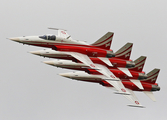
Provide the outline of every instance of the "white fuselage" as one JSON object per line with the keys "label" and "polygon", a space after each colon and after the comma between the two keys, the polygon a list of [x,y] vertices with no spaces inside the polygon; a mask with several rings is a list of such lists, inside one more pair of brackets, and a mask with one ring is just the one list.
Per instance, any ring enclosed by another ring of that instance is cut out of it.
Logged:
{"label": "white fuselage", "polygon": [[66,58],[72,58],[72,56],[63,52],[59,51],[57,51],[50,49],[46,49],[42,50],[32,51],[29,52],[35,55],[44,56],[42,57],[56,58],[61,58],[59,59],[63,58],[61,59]]}
{"label": "white fuselage", "polygon": [[[10,38],[11,40],[25,44],[31,44],[36,45],[40,44],[41,46],[41,44],[46,45],[48,45],[61,44],[59,43],[64,44],[74,44],[85,45],[89,45],[83,41],[73,40],[74,39],[69,39],[54,35],[45,35],[43,36],[26,36],[20,37]],[[53,36],[55,37],[50,37]]]}
{"label": "white fuselage", "polygon": [[101,81],[104,79],[107,79],[105,75],[95,75],[89,74],[83,71],[79,71],[75,72],[63,73],[58,74],[60,75],[64,77],[65,77],[77,80],[86,81],[98,81],[96,82]]}
{"label": "white fuselage", "polygon": [[76,63],[69,60],[53,60],[51,61],[44,61],[45,64],[46,62],[46,64],[58,67],[65,68],[70,68],[68,69],[72,68],[74,69],[75,68],[88,68],[90,67],[82,63]]}

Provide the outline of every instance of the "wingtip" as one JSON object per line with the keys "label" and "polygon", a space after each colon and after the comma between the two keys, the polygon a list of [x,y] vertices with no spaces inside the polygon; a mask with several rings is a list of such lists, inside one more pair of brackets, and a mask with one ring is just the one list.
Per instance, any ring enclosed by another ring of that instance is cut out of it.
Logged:
{"label": "wingtip", "polygon": [[128,105],[126,106],[132,107],[145,108],[147,108],[145,106],[141,105],[136,105],[132,104],[134,105]]}

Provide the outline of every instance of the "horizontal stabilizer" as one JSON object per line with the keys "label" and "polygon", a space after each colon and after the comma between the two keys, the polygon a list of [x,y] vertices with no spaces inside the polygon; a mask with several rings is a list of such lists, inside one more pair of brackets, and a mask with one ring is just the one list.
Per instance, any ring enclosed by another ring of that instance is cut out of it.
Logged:
{"label": "horizontal stabilizer", "polygon": [[144,106],[140,105],[128,105],[126,106],[133,107],[146,108]]}
{"label": "horizontal stabilizer", "polygon": [[133,77],[129,70],[126,68],[117,68],[120,70],[130,77]]}
{"label": "horizontal stabilizer", "polygon": [[143,90],[144,89],[140,81],[138,80],[136,80],[130,79],[131,82],[135,84],[138,88]]}
{"label": "horizontal stabilizer", "polygon": [[111,62],[110,62],[108,58],[100,57],[98,57],[98,58],[109,66],[113,66]]}
{"label": "horizontal stabilizer", "polygon": [[148,91],[143,91],[151,100],[155,102],[156,100],[152,92]]}

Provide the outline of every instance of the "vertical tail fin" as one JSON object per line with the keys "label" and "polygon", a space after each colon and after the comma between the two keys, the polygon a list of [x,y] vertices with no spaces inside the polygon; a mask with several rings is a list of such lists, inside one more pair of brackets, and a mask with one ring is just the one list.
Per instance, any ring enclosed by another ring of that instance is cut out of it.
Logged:
{"label": "vertical tail fin", "polygon": [[142,72],[143,68],[145,64],[146,58],[146,56],[142,56],[140,57],[134,61],[135,65],[135,67],[131,68],[129,68],[129,70],[133,70],[138,72]]}
{"label": "vertical tail fin", "polygon": [[104,49],[109,50],[111,45],[114,33],[113,32],[109,32],[107,33],[102,37],[94,43],[90,45],[94,46]]}
{"label": "vertical tail fin", "polygon": [[147,79],[146,79],[142,81],[150,83],[154,84],[156,82],[158,75],[160,71],[160,69],[155,68],[155,69],[148,73],[147,76],[148,76]]}
{"label": "vertical tail fin", "polygon": [[115,53],[115,57],[127,60],[129,60],[130,57],[133,44],[134,43],[128,43],[126,44]]}

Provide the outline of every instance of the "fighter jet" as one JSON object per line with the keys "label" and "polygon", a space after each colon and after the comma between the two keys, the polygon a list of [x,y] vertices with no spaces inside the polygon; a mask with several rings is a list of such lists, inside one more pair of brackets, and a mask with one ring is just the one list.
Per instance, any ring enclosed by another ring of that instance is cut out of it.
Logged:
{"label": "fighter jet", "polygon": [[[66,54],[78,56],[81,55],[83,55],[91,57],[107,57],[109,58],[115,56],[115,55],[111,49],[110,48],[112,40],[114,34],[113,32],[109,32],[105,34],[105,35],[95,42],[93,44],[89,45],[86,43],[82,41],[74,40],[69,36],[65,30],[55,29],[58,30],[58,35],[51,35],[35,36],[27,36],[10,38],[10,40],[12,40],[20,43],[37,46],[44,47],[52,48],[53,50],[66,52]],[[76,51],[79,54],[75,54]],[[52,27],[51,29],[53,29]]]}
{"label": "fighter jet", "polygon": [[[152,92],[161,90],[157,83],[155,83],[157,79],[160,69],[155,69],[153,70],[147,74],[148,78],[141,81],[141,83],[143,87],[143,89],[138,88],[134,83],[129,80],[122,80],[122,84],[126,87],[126,90],[131,94],[127,95],[122,94],[125,97],[133,103],[134,103],[133,105],[129,105],[127,106],[136,107],[144,107],[139,102],[139,101],[135,95],[133,91],[140,91],[145,93],[151,100],[156,101],[154,96]],[[72,79],[81,81],[90,82],[98,83],[108,88],[113,88],[113,87],[110,82],[111,82],[110,80],[106,80],[106,77],[103,75],[88,74],[88,73],[82,71],[79,71],[75,72],[65,73],[61,73],[58,75]],[[118,93],[116,92],[116,94],[120,94]]]}
{"label": "fighter jet", "polygon": [[[92,62],[97,64],[101,64],[106,66],[115,68],[118,67],[124,67],[128,68],[136,66],[135,65],[135,63],[131,60],[130,59],[131,52],[133,44],[132,43],[128,43],[126,44],[115,53],[116,56],[111,58],[97,57],[89,57]],[[43,49],[45,50],[31,51],[29,52],[32,53],[32,54],[41,56],[46,57],[59,59],[72,60],[72,61],[77,63],[81,63],[81,61],[80,61],[74,57],[70,55],[63,52],[56,51],[51,49]]]}

